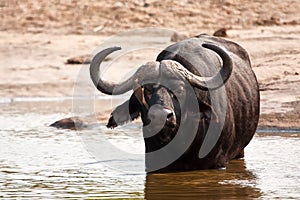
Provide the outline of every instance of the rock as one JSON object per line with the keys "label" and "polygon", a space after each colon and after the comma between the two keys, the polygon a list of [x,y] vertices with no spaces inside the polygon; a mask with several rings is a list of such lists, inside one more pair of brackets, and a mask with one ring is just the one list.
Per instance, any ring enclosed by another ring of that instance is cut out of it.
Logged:
{"label": "rock", "polygon": [[143,6],[143,7],[147,8],[150,7],[150,3],[145,2]]}
{"label": "rock", "polygon": [[95,32],[98,32],[104,29],[104,26],[101,25],[96,27],[92,30]]}
{"label": "rock", "polygon": [[286,71],[284,71],[284,75],[287,75],[285,76],[292,74],[290,72]]}
{"label": "rock", "polygon": [[213,36],[220,37],[228,37],[227,33],[227,29],[226,28],[222,28],[220,29],[219,29],[213,33]]}
{"label": "rock", "polygon": [[113,6],[115,8],[120,8],[125,6],[125,4],[119,1],[118,1],[114,3]]}
{"label": "rock", "polygon": [[55,127],[61,129],[68,129],[75,130],[80,129],[83,125],[83,123],[79,118],[75,117],[69,117],[71,118],[67,118],[59,120],[55,122],[50,125],[51,127]]}
{"label": "rock", "polygon": [[280,18],[276,17],[277,16],[272,16],[272,17],[265,19],[259,19],[255,21],[254,20],[254,25],[266,26],[279,25],[281,24]]}
{"label": "rock", "polygon": [[66,64],[90,64],[92,59],[92,55],[82,55],[80,56],[72,57],[68,59],[67,58]]}
{"label": "rock", "polygon": [[183,33],[174,32],[174,33],[171,37],[171,42],[179,42],[180,41],[188,38],[188,35]]}

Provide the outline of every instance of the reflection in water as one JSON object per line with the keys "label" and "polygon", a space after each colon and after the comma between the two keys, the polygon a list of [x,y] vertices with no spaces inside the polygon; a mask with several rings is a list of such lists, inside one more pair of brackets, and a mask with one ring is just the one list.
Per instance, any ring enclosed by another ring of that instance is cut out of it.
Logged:
{"label": "reflection in water", "polygon": [[198,171],[162,174],[149,174],[146,176],[145,191],[145,198],[150,200],[153,199],[221,199],[254,199],[260,197],[261,193],[259,189],[255,187],[257,179],[255,175],[250,171],[246,169],[244,160],[236,160],[231,162],[225,170],[214,170]]}

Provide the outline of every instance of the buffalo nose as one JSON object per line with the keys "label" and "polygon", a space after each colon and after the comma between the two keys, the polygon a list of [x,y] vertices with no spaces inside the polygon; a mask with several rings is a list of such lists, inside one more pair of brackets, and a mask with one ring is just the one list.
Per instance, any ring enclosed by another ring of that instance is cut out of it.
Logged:
{"label": "buffalo nose", "polygon": [[175,127],[176,123],[176,121],[174,113],[172,110],[164,108],[160,105],[153,105],[150,109],[148,113],[148,116],[151,122],[151,126],[152,125],[156,127],[160,127],[161,129],[166,125],[170,127]]}
{"label": "buffalo nose", "polygon": [[171,127],[175,127],[176,123],[176,119],[173,111],[171,111],[167,116],[166,126],[167,125]]}

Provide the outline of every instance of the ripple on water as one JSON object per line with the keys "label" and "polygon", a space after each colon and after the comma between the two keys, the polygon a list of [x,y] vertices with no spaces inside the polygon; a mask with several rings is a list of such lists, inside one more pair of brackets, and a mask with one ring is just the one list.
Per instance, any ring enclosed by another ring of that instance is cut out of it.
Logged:
{"label": "ripple on water", "polygon": [[65,113],[53,113],[17,112],[12,113],[2,112],[0,116],[1,127],[0,132],[0,197],[5,199],[10,198],[47,199],[51,198],[58,199],[65,197],[76,198],[105,198],[110,199],[135,198],[160,199],[254,199],[258,198],[269,199],[300,199],[300,167],[300,159],[298,155],[300,146],[300,134],[294,133],[290,134],[258,133],[246,149],[246,155],[244,160],[233,161],[225,170],[214,170],[161,174],[151,174],[147,175],[140,168],[134,172],[125,172],[121,168],[117,170],[115,166],[121,165],[130,167],[143,166],[144,161],[140,159],[124,159],[112,157],[106,160],[95,159],[92,151],[88,148],[86,141],[94,141],[96,146],[101,149],[105,146],[98,140],[100,135],[116,147],[130,154],[144,152],[143,142],[139,124],[132,124],[118,129],[110,130],[105,129],[103,123],[88,130],[77,131],[59,130],[46,126],[50,123],[60,118],[67,117]]}

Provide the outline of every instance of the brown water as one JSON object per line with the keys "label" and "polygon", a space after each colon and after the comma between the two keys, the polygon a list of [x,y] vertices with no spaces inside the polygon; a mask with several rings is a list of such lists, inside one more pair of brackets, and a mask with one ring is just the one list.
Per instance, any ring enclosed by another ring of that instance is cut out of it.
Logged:
{"label": "brown water", "polygon": [[[144,149],[139,124],[130,125],[114,130],[106,130],[103,124],[81,131],[59,130],[46,126],[58,119],[68,116],[67,110],[69,102],[57,101],[53,102],[25,101],[20,100],[19,102],[2,102],[0,110],[0,198],[7,199],[23,198],[28,199],[59,199],[67,197],[76,198],[125,199],[255,199],[300,199],[300,142],[300,135],[297,131],[290,133],[258,133],[247,148],[245,159],[231,162],[226,169],[175,173],[146,175],[142,169],[144,159],[118,159],[112,158],[103,160],[95,159],[89,146],[85,142],[87,138],[92,138],[101,132],[112,143],[131,152],[142,153]],[[126,165],[128,169],[137,166],[135,171],[121,170]],[[119,164],[121,169],[115,169]],[[97,144],[101,147],[101,140]]]}

